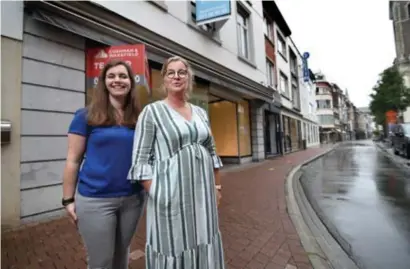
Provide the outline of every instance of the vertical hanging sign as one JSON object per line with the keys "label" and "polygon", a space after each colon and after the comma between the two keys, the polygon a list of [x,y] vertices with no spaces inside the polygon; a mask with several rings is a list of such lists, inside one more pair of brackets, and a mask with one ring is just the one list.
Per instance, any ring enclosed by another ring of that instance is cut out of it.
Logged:
{"label": "vertical hanging sign", "polygon": [[[135,74],[134,78],[140,101],[145,102],[148,97],[151,96],[151,87],[150,72],[144,44],[135,44],[131,45],[125,45],[86,49],[86,73],[87,81],[86,79],[87,93],[92,92],[98,82],[99,75],[106,63],[112,60],[121,60],[127,63],[131,68]],[[89,94],[87,94],[89,99]]]}
{"label": "vertical hanging sign", "polygon": [[304,82],[309,82],[310,78],[309,72],[308,63],[307,61],[310,55],[308,52],[305,52],[303,55],[302,59],[303,63],[303,78]]}

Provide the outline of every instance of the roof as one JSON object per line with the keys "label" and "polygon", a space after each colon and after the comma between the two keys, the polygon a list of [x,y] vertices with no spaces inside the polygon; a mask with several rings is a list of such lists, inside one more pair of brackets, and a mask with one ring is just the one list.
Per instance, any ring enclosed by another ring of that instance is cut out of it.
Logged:
{"label": "roof", "polygon": [[291,30],[286,21],[275,2],[276,1],[262,1],[263,5],[263,9],[276,24],[277,24],[281,31],[285,36],[285,37],[289,37],[292,33]]}
{"label": "roof", "polygon": [[332,84],[325,80],[316,80],[316,82],[315,80],[316,84],[325,84],[330,88],[332,88]]}

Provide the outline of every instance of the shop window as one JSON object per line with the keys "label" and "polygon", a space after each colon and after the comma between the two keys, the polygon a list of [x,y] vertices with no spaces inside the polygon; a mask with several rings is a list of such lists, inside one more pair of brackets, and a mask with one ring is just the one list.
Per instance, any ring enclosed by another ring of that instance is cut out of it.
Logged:
{"label": "shop window", "polygon": [[247,156],[251,155],[251,138],[250,123],[250,119],[249,102],[245,100],[244,100],[240,102],[239,101],[238,106],[239,133],[240,151],[240,156]]}
{"label": "shop window", "polygon": [[234,157],[238,156],[238,143],[237,120],[237,106],[235,103],[227,101],[219,101],[208,104],[212,132],[214,137],[217,150],[217,154],[222,157]]}
{"label": "shop window", "polygon": [[283,116],[283,123],[284,141],[284,148],[285,152],[287,152],[291,151],[291,142],[290,125],[290,118],[286,116]]}
{"label": "shop window", "polygon": [[[161,88],[163,80],[161,75],[161,71],[156,69],[152,69],[151,67],[151,73],[152,87],[152,91],[151,98],[150,98],[152,102],[155,101],[164,99],[166,96],[166,95],[165,91]],[[150,101],[146,102],[149,103],[149,102]]]}
{"label": "shop window", "polygon": [[291,142],[291,146],[292,150],[298,149],[299,147],[299,143],[298,126],[298,122],[296,119],[290,118],[289,117],[290,123],[290,130]]}
{"label": "shop window", "polygon": [[208,95],[209,89],[209,82],[200,80],[199,78],[196,78],[191,95],[189,102],[202,108],[209,113],[208,105],[209,101],[209,93]]}

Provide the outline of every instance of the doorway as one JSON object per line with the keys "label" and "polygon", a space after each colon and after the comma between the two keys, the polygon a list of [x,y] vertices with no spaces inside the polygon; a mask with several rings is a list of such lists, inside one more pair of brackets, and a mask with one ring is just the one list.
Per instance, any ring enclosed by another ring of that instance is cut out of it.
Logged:
{"label": "doorway", "polygon": [[281,147],[280,118],[279,114],[274,113],[267,111],[265,111],[264,123],[265,137],[265,153],[267,157],[271,156],[275,156],[281,154]]}

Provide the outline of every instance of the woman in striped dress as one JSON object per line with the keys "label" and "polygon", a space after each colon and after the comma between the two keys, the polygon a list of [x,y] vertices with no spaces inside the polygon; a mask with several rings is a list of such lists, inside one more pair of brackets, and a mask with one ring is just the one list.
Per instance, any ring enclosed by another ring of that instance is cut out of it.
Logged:
{"label": "woman in striped dress", "polygon": [[162,69],[163,83],[167,96],[164,100],[158,101],[146,106],[140,116],[135,131],[132,164],[128,179],[141,182],[149,195],[147,206],[146,269],[225,269],[221,235],[219,230],[217,206],[221,197],[221,188],[218,170],[223,165],[216,153],[214,141],[211,132],[207,113],[201,108],[186,102],[192,89],[193,73],[187,61],[179,57],[172,57],[167,60]]}

